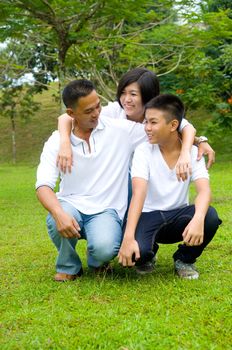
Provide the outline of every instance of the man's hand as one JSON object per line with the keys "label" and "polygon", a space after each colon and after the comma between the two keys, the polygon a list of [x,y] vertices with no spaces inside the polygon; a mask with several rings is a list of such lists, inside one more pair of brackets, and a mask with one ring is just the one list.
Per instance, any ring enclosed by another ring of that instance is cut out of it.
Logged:
{"label": "man's hand", "polygon": [[71,172],[71,168],[73,164],[73,157],[71,145],[70,140],[69,142],[65,142],[61,143],[59,151],[56,162],[57,167],[65,174],[67,170],[70,174]]}
{"label": "man's hand", "polygon": [[193,217],[193,218],[186,227],[182,235],[185,244],[191,246],[197,246],[202,244],[203,243],[204,231],[204,220],[200,220]]}
{"label": "man's hand", "polygon": [[215,161],[215,153],[213,149],[211,147],[207,142],[201,142],[198,147],[198,153],[197,160],[200,160],[204,154],[205,155],[206,155],[208,159],[207,165],[207,169],[209,169]]}
{"label": "man's hand", "polygon": [[57,229],[62,236],[66,238],[80,238],[81,236],[79,232],[80,231],[80,227],[77,221],[72,217],[68,214],[66,212],[62,211],[62,212],[58,214],[55,218]]}
{"label": "man's hand", "polygon": [[176,174],[179,182],[180,180],[184,181],[188,179],[188,176],[191,176],[192,172],[191,161],[191,156],[189,151],[181,151],[180,155],[176,164]]}
{"label": "man's hand", "polygon": [[134,266],[136,262],[132,262],[132,257],[134,253],[135,255],[135,260],[138,260],[140,257],[139,247],[137,241],[133,239],[130,240],[126,240],[124,239],[121,247],[118,254],[119,263],[123,265],[124,267],[129,266]]}

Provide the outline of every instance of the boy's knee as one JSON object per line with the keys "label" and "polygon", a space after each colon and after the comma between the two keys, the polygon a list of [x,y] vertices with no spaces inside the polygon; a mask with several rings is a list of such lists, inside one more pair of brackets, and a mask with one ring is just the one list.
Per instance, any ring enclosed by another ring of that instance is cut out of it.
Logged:
{"label": "boy's knee", "polygon": [[207,213],[205,220],[205,224],[209,230],[210,229],[212,231],[216,232],[216,231],[221,223],[222,222],[219,218],[217,212],[214,208],[210,206]]}

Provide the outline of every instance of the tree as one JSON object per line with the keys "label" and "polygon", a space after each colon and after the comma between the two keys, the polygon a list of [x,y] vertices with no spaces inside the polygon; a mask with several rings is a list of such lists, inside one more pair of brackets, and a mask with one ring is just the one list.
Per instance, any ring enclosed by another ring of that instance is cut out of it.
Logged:
{"label": "tree", "polygon": [[5,25],[4,38],[12,37],[16,37],[22,41],[26,39],[32,43],[36,43],[41,48],[51,48],[47,51],[56,51],[58,57],[53,57],[56,63],[53,68],[56,66],[60,87],[63,87],[69,66],[66,61],[67,53],[73,45],[82,45],[92,40],[94,31],[95,30],[105,26],[109,23],[116,23],[123,19],[129,22],[134,18],[139,19],[140,14],[147,10],[148,6],[152,5],[152,1],[136,1],[130,0],[126,1],[118,0],[120,1],[113,0],[109,1],[101,0],[95,1],[91,0],[83,1],[70,0],[67,7],[67,2],[63,0],[35,0],[31,1],[19,0],[2,0],[3,14],[2,29]]}
{"label": "tree", "polygon": [[14,165],[16,162],[16,119],[19,117],[27,121],[39,107],[38,103],[34,102],[33,95],[38,91],[35,87],[27,84],[23,84],[22,78],[27,70],[25,66],[20,64],[23,54],[23,50],[19,50],[19,45],[15,47],[12,41],[5,49],[1,49],[1,55],[0,68],[2,80],[0,80],[1,93],[0,94],[0,112],[2,116],[10,119],[11,126],[12,146],[12,158]]}

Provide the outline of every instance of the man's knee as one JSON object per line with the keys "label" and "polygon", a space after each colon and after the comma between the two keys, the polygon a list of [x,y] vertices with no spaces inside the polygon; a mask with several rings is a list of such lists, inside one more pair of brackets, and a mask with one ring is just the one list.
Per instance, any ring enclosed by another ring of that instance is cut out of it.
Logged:
{"label": "man's knee", "polygon": [[120,244],[116,242],[113,242],[109,240],[108,241],[100,242],[96,242],[93,244],[88,245],[88,249],[89,253],[92,257],[98,261],[102,262],[106,262],[112,260],[118,253],[120,246]]}

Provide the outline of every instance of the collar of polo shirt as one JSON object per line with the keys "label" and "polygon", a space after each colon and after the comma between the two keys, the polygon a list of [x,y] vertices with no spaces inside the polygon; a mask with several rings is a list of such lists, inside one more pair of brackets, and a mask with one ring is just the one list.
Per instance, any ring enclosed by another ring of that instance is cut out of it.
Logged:
{"label": "collar of polo shirt", "polygon": [[[71,133],[71,144],[74,146],[76,146],[81,143],[85,141],[84,140],[78,137],[72,132]],[[93,133],[94,133],[99,130],[101,130],[105,128],[105,125],[103,121],[104,120],[100,120],[99,118],[98,123],[96,127],[92,132]]]}

